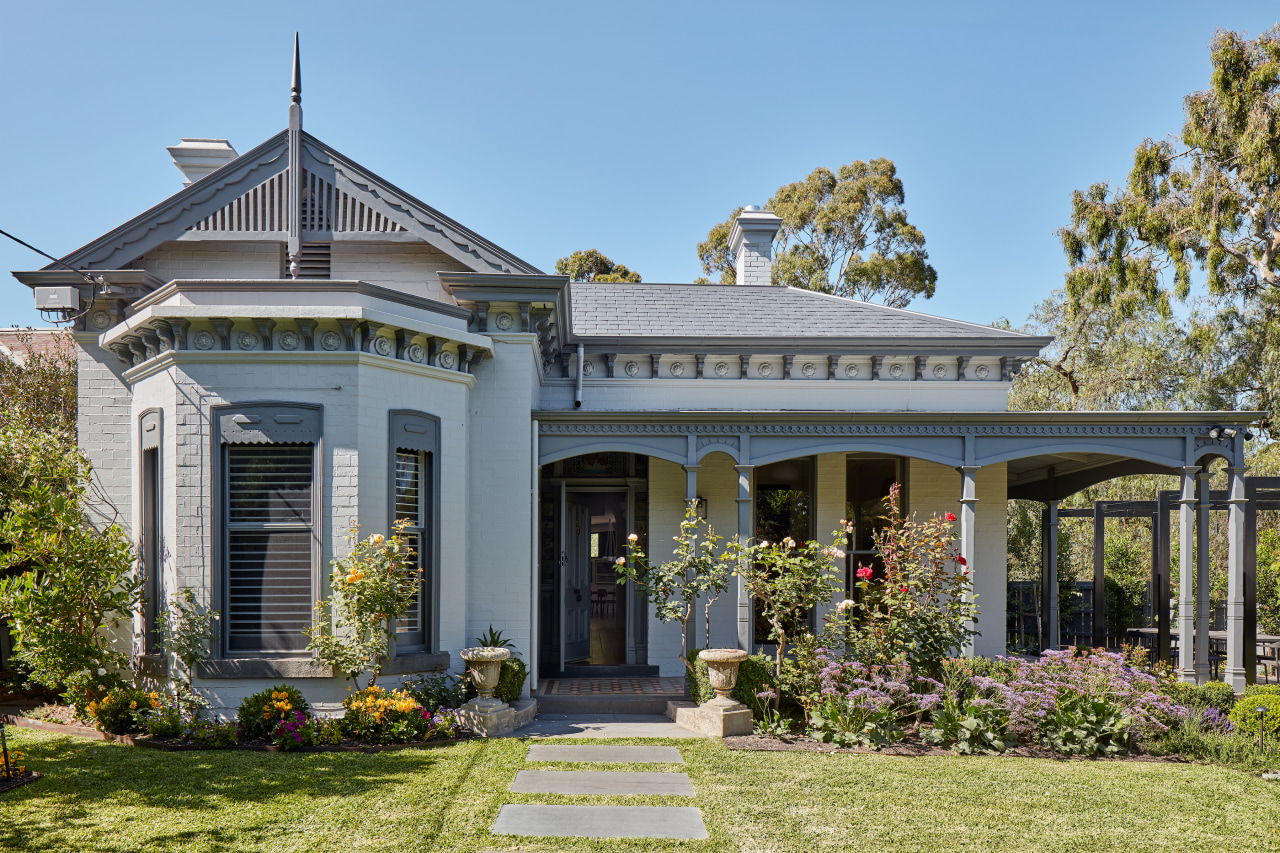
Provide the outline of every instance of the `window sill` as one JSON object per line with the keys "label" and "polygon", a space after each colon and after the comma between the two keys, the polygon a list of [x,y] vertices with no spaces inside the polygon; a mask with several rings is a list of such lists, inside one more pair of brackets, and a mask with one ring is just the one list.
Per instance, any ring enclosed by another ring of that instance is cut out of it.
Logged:
{"label": "window sill", "polygon": [[164,678],[169,676],[169,662],[166,656],[158,654],[147,654],[140,657],[139,662],[139,672],[143,675],[155,678]]}
{"label": "window sill", "polygon": [[383,674],[402,674],[432,671],[441,671],[447,669],[450,664],[450,656],[448,651],[434,653],[420,652],[399,655],[387,661],[382,670]]}
{"label": "window sill", "polygon": [[196,675],[202,679],[286,678],[292,679],[311,678],[334,678],[334,669],[330,666],[312,665],[312,658],[237,658],[205,660],[198,664]]}

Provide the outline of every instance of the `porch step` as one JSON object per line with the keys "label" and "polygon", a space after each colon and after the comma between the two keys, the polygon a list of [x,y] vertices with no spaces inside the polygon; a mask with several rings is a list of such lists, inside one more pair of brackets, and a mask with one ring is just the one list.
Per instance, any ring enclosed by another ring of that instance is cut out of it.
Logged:
{"label": "porch step", "polygon": [[550,677],[559,678],[605,678],[628,677],[659,677],[659,667],[655,665],[626,664],[620,665],[582,665],[566,664],[559,674]]}
{"label": "porch step", "polygon": [[545,714],[604,714],[665,715],[668,701],[685,698],[684,678],[630,677],[608,678],[553,678],[540,681],[536,693],[539,712]]}

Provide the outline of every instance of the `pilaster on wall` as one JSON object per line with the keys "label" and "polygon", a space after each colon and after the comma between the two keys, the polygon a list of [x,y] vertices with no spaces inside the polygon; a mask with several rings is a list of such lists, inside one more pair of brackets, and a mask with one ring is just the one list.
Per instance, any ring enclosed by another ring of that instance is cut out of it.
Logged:
{"label": "pilaster on wall", "polygon": [[[842,452],[817,455],[816,472],[816,505],[814,539],[821,544],[831,544],[833,540],[832,534],[846,514],[847,494],[846,484],[847,472],[847,455]],[[835,593],[831,600],[819,606],[815,615],[815,629],[821,630],[824,618],[839,601],[846,597],[842,589]],[[837,560],[836,567],[838,572],[843,573],[845,564],[844,560]]]}
{"label": "pilaster on wall", "polygon": [[78,408],[77,423],[78,445],[91,462],[96,489],[90,490],[85,502],[86,512],[93,526],[102,527],[115,523],[128,530],[131,523],[132,467],[131,392],[120,377],[125,368],[116,355],[98,346],[96,334],[76,333]]}
{"label": "pilaster on wall", "polygon": [[[532,533],[534,501],[530,492],[530,472],[532,464],[531,419],[533,387],[529,382],[531,360],[537,357],[535,334],[494,335],[494,358],[485,360],[477,370],[477,382],[470,395],[468,434],[467,534],[466,573],[466,633],[447,644],[442,635],[440,645],[457,651],[492,626],[513,642],[526,663],[536,657],[529,600],[531,592],[531,563],[529,550]],[[457,426],[442,424],[442,433]],[[443,501],[454,499],[445,493]]]}

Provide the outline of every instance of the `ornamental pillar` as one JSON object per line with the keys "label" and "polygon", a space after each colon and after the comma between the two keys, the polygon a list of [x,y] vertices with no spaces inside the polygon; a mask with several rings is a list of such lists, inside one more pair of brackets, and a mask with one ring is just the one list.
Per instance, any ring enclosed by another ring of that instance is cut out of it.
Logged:
{"label": "ornamental pillar", "polygon": [[1224,679],[1236,693],[1241,693],[1247,684],[1245,614],[1245,519],[1247,503],[1245,488],[1245,478],[1246,466],[1227,467],[1228,478],[1228,584],[1226,621],[1227,645]]}
{"label": "ornamental pillar", "polygon": [[[976,581],[977,573],[983,569],[975,564],[976,546],[976,476],[980,466],[966,465],[959,468],[962,475],[962,494],[960,500],[960,552],[970,569],[970,578],[971,588]],[[976,654],[974,635],[966,640],[964,652],[970,658]],[[1005,627],[999,624],[996,629],[1003,632]],[[972,623],[968,626],[972,629],[978,627]],[[972,591],[965,594],[972,599]]]}
{"label": "ornamental pillar", "polygon": [[1179,560],[1178,620],[1179,646],[1177,671],[1179,679],[1187,683],[1197,683],[1194,652],[1195,612],[1194,586],[1195,580],[1195,505],[1196,475],[1201,469],[1197,466],[1187,466],[1182,469],[1181,493],[1179,500]]}
{"label": "ornamental pillar", "polygon": [[[737,505],[738,511],[737,532],[740,542],[747,543],[753,535],[752,524],[753,497],[752,492],[752,477],[753,465],[735,465],[738,485]],[[737,647],[741,650],[750,651],[752,643],[752,631],[754,620],[753,604],[747,591],[743,577],[739,574],[737,582]]]}

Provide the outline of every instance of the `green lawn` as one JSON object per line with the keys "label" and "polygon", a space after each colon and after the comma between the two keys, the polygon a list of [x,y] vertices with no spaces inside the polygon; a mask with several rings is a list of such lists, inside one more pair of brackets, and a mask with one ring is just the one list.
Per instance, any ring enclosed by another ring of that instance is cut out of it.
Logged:
{"label": "green lawn", "polygon": [[[712,839],[686,843],[493,838],[487,832],[502,802],[584,802],[583,798],[508,794],[508,787],[523,763],[526,743],[512,740],[475,741],[429,750],[365,754],[166,753],[10,728],[11,745],[28,752],[27,764],[47,777],[0,797],[0,849],[35,851],[445,851],[511,850],[876,851],[1052,850],[1233,851],[1280,849],[1280,785],[1236,771],[1197,765],[952,757],[910,758],[878,756],[730,752],[717,741],[673,741],[683,753]],[[689,805],[680,798],[589,798],[586,802]],[[626,765],[597,768],[671,770],[669,765]]]}

